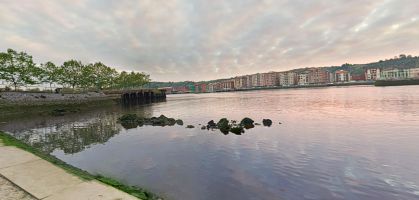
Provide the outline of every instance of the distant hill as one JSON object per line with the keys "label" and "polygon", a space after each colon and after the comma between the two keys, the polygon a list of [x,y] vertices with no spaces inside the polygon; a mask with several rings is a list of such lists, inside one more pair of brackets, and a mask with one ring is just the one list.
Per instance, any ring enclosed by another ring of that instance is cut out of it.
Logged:
{"label": "distant hill", "polygon": [[409,55],[407,56],[403,54],[399,56],[391,59],[381,60],[380,61],[366,64],[355,64],[353,65],[349,64],[345,64],[338,68],[337,69],[337,70],[342,69],[347,70],[354,74],[359,74],[364,73],[366,69],[376,68],[385,69],[397,68],[402,69],[415,68],[419,67],[419,57],[417,56],[414,57]]}
{"label": "distant hill", "polygon": [[[395,57],[390,59],[382,60],[376,62],[364,64],[349,64],[347,63],[340,66],[334,66],[320,67],[330,72],[334,72],[338,70],[346,70],[350,72],[355,75],[363,74],[366,69],[377,68],[385,69],[396,68],[404,69],[413,68],[419,68],[419,56],[414,56],[401,54],[401,55]],[[146,86],[149,88],[172,87],[186,86],[190,87],[194,87],[194,83],[208,83],[228,79],[226,78],[220,79],[208,81],[192,82],[194,81],[171,82],[151,82]],[[297,68],[299,69],[288,70],[295,72],[300,72],[304,71],[309,68]]]}

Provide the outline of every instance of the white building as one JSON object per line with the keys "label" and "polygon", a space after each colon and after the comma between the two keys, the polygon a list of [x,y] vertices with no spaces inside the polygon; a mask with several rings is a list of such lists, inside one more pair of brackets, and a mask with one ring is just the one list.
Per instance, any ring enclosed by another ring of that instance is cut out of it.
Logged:
{"label": "white building", "polygon": [[410,69],[385,69],[387,70],[382,70],[380,74],[380,79],[385,80],[396,80],[407,79],[411,78],[410,73]]}
{"label": "white building", "polygon": [[381,70],[378,68],[374,68],[376,69],[367,69],[365,73],[365,76],[366,80],[376,80],[380,78],[380,76]]}
{"label": "white building", "polygon": [[410,71],[410,78],[417,79],[419,79],[419,68],[413,68],[409,69]]}
{"label": "white building", "polygon": [[291,86],[296,84],[296,73],[292,72],[280,72],[278,76],[279,76],[279,82],[280,86]]}
{"label": "white building", "polygon": [[298,75],[298,85],[308,85],[309,83],[309,79],[308,81],[309,75],[306,73],[301,73],[299,74]]}

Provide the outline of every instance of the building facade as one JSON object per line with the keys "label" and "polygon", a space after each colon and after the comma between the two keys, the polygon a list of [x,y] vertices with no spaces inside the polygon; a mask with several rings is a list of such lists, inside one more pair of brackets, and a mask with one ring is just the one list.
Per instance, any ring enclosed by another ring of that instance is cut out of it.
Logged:
{"label": "building facade", "polygon": [[265,73],[264,72],[263,77],[261,82],[263,82],[262,86],[272,87],[275,86],[279,85],[278,79],[277,76],[278,73],[274,72],[267,72],[269,73]]}
{"label": "building facade", "polygon": [[311,84],[324,84],[328,82],[328,74],[326,70],[319,68],[313,68],[309,70],[308,75],[308,83]]}
{"label": "building facade", "polygon": [[295,72],[282,72],[280,73],[279,74],[279,85],[282,86],[286,86],[284,87],[296,85],[297,81],[297,76]]}
{"label": "building facade", "polygon": [[410,72],[412,71],[409,69],[384,69],[386,70],[382,70],[380,74],[380,79],[385,80],[398,80],[407,79],[411,78]]}
{"label": "building facade", "polygon": [[419,68],[413,68],[409,69],[410,71],[410,78],[415,79],[419,79]]}
{"label": "building facade", "polygon": [[378,68],[375,68],[371,69],[367,69],[365,73],[365,76],[366,80],[376,80],[380,78],[380,76],[381,70]]}
{"label": "building facade", "polygon": [[339,70],[335,72],[335,82],[347,82],[351,80],[351,76],[349,72],[345,70]]}
{"label": "building facade", "polygon": [[299,73],[298,76],[298,85],[308,85],[309,83],[309,76],[307,72],[301,72],[303,73]]}

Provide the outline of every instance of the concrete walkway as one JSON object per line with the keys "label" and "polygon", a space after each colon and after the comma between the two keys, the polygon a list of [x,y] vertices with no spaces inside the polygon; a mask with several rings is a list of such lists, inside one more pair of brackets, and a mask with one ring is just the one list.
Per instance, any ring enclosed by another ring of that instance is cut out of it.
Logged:
{"label": "concrete walkway", "polygon": [[[138,200],[138,199],[126,193],[97,181],[85,181],[42,159],[30,153],[15,147],[8,146],[4,146],[0,139],[0,174],[13,184],[19,187],[14,188],[16,191],[23,190],[37,199],[54,200],[72,200],[76,199],[85,200]],[[2,190],[6,190],[4,188],[0,188],[0,196],[2,196]]]}

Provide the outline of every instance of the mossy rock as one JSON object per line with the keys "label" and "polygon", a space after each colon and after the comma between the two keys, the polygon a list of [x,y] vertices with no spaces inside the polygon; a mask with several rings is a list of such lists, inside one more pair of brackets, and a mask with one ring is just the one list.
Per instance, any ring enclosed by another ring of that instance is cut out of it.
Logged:
{"label": "mossy rock", "polygon": [[213,121],[215,120],[212,120],[207,123],[207,127],[208,129],[212,128],[216,128],[217,126],[217,124]]}
{"label": "mossy rock", "polygon": [[135,114],[126,114],[118,118],[118,122],[122,124],[124,127],[133,128],[135,124],[141,126],[145,125],[158,126],[172,126],[176,124],[176,123],[181,124],[183,124],[183,121],[179,120],[175,120],[174,118],[169,118],[163,115],[156,117],[147,118],[139,117]]}
{"label": "mossy rock", "polygon": [[245,118],[244,118],[241,120],[240,125],[247,129],[255,128],[254,127],[254,120],[251,119],[247,117]]}
{"label": "mossy rock", "polygon": [[173,118],[168,118],[167,120],[167,124],[170,126],[172,126],[176,124],[176,120]]}
{"label": "mossy rock", "polygon": [[138,119],[139,119],[137,115],[135,114],[126,114],[118,118],[118,122],[123,123],[137,123]]}
{"label": "mossy rock", "polygon": [[224,133],[229,131],[231,127],[227,118],[222,118],[222,120],[221,118],[217,124],[217,128],[221,130],[220,131]]}
{"label": "mossy rock", "polygon": [[270,127],[272,124],[272,120],[268,119],[263,119],[263,121],[262,121],[264,126]]}
{"label": "mossy rock", "polygon": [[241,126],[235,126],[231,128],[230,127],[230,132],[231,132],[237,135],[242,135],[240,134],[244,133],[244,128]]}
{"label": "mossy rock", "polygon": [[183,122],[181,119],[178,119],[174,122],[178,125],[183,126],[184,123]]}

